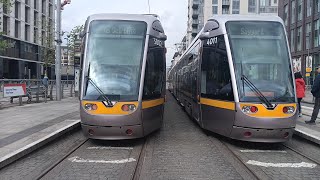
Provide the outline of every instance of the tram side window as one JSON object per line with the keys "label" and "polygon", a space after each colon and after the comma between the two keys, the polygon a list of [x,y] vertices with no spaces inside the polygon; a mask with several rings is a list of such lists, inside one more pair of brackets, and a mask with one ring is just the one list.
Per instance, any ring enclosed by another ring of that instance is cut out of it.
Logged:
{"label": "tram side window", "polygon": [[204,97],[214,99],[233,101],[234,100],[232,88],[230,72],[227,54],[224,38],[223,36],[217,36],[217,40],[214,44],[206,45],[206,40],[204,43],[202,62],[201,77],[201,96]]}
{"label": "tram side window", "polygon": [[153,49],[149,49],[147,57],[144,85],[143,94],[143,99],[153,99],[160,98],[163,89],[164,73],[164,69],[165,64],[164,59],[164,52],[163,48],[155,48]]}

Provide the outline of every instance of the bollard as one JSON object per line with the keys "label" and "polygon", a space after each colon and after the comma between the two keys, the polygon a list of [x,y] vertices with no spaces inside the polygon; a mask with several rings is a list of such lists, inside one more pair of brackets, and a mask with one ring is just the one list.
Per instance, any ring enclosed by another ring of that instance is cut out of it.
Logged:
{"label": "bollard", "polygon": [[61,97],[63,100],[64,96],[63,92],[64,90],[64,83],[62,83],[61,92]]}
{"label": "bollard", "polygon": [[39,96],[40,88],[40,84],[41,83],[37,82],[37,86],[36,97],[36,102],[39,103]]}
{"label": "bollard", "polygon": [[50,89],[50,100],[53,100],[53,82],[51,82],[50,85],[51,86]]}
{"label": "bollard", "polygon": [[19,96],[19,106],[22,106],[22,96]]}
{"label": "bollard", "polygon": [[70,97],[73,97],[73,87],[74,83],[71,84]]}
{"label": "bollard", "polygon": [[45,93],[44,91],[45,95],[44,97],[45,99],[45,103],[47,103],[47,87],[45,87]]}

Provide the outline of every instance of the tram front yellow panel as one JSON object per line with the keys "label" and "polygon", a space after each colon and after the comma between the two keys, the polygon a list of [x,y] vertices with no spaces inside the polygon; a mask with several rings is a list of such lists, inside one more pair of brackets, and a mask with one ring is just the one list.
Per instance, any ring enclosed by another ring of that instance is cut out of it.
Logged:
{"label": "tram front yellow panel", "polygon": [[97,109],[95,110],[86,110],[89,114],[96,115],[126,115],[130,114],[135,111],[124,111],[122,110],[122,106],[126,104],[135,105],[137,110],[139,102],[118,102],[112,107],[107,107],[100,101],[101,102],[91,101],[82,101],[82,103],[81,103],[84,108],[85,104],[95,104],[97,105]]}

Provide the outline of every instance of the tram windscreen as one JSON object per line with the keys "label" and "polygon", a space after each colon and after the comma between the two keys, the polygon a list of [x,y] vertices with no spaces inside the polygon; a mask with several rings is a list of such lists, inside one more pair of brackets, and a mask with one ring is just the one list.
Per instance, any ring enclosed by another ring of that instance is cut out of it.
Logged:
{"label": "tram windscreen", "polygon": [[[86,52],[86,56],[87,64],[89,64],[89,77],[97,86],[110,100],[121,101],[131,101],[138,100],[138,96],[141,70],[147,26],[145,22],[131,21],[119,21],[97,20],[91,22],[89,29],[88,42]],[[93,100],[102,99],[101,95],[91,83],[87,83],[86,93],[84,99],[88,99]]]}
{"label": "tram windscreen", "polygon": [[239,100],[243,102],[258,102],[260,97],[251,89],[246,84],[241,77],[246,76],[261,92],[270,102],[295,102],[294,88],[289,53],[284,29],[282,24],[278,22],[268,22],[232,21],[226,23],[227,33],[228,33],[235,70],[239,96]]}

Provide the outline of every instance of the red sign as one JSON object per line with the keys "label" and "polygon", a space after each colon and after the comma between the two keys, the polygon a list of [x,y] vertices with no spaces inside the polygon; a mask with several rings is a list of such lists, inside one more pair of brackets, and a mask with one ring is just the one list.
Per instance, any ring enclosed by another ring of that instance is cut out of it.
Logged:
{"label": "red sign", "polygon": [[26,95],[26,84],[4,84],[4,97],[20,96],[25,95]]}

